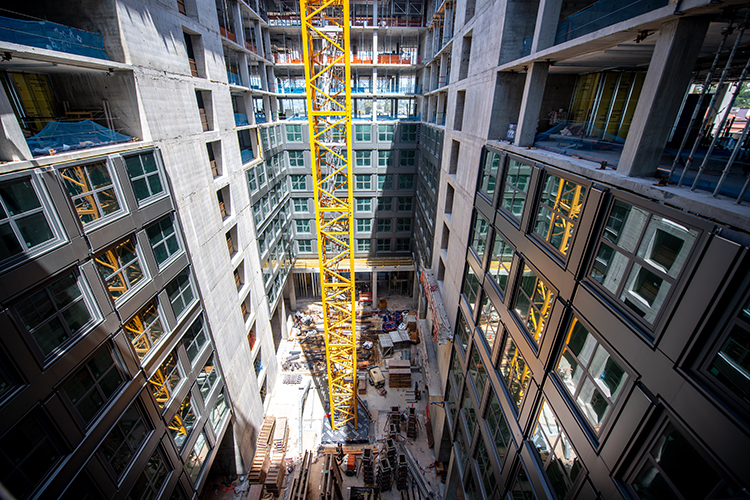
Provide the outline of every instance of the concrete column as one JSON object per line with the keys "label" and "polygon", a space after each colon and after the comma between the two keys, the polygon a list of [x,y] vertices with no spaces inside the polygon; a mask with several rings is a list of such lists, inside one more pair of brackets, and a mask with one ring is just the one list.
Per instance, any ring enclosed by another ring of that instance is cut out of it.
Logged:
{"label": "concrete column", "polygon": [[533,62],[529,68],[526,78],[514,144],[515,146],[524,147],[533,145],[538,123],[540,111],[550,64],[546,62]]}
{"label": "concrete column", "polygon": [[378,303],[378,299],[377,290],[378,286],[377,279],[377,269],[372,267],[371,272],[371,282],[372,304],[372,308],[377,310]]}
{"label": "concrete column", "polygon": [[445,16],[444,18],[445,22],[443,30],[443,40],[441,40],[441,47],[444,39],[446,41],[453,37],[453,32],[454,28],[453,24],[454,18],[453,13],[454,3],[447,3],[445,9]]}
{"label": "concrete column", "polygon": [[242,18],[241,9],[238,2],[234,2],[232,8],[233,8],[233,12],[234,28],[236,35],[237,42],[239,45],[244,47],[244,31],[242,28]]}
{"label": "concrete column", "polygon": [[437,124],[440,125],[445,124],[446,120],[445,112],[446,108],[447,92],[440,92],[437,96],[437,111],[436,116],[437,120]]}
{"label": "concrete column", "polygon": [[266,65],[261,63],[260,65],[259,63],[259,73],[261,81],[261,88],[266,91],[269,91],[269,87],[268,74],[266,69]]}
{"label": "concrete column", "polygon": [[378,2],[377,0],[373,0],[373,25],[376,26],[378,25]]}
{"label": "concrete column", "polygon": [[553,45],[560,15],[562,0],[540,0],[531,51],[532,54],[537,51],[546,49]]}
{"label": "concrete column", "polygon": [[297,309],[296,294],[294,273],[290,273],[287,284],[289,300],[290,300],[290,307],[291,311],[296,311]]}
{"label": "concrete column", "polygon": [[[375,30],[373,30],[372,48],[373,58],[373,64],[377,64],[379,62],[378,47],[378,33],[376,28]],[[375,88],[373,88],[373,91],[375,91]]]}
{"label": "concrete column", "polygon": [[249,81],[250,76],[248,66],[248,57],[246,53],[241,53],[239,59],[240,75],[242,82],[243,86],[249,87]]}
{"label": "concrete column", "polygon": [[257,50],[260,56],[270,60],[270,54],[266,54],[265,52],[263,40],[263,35],[260,24],[260,23],[255,20],[253,30],[254,30],[255,38],[251,43],[255,44]]}
{"label": "concrete column", "polygon": [[616,172],[629,176],[637,177],[654,175],[659,161],[682,102],[683,97],[692,79],[692,72],[709,24],[708,17],[683,17],[663,24],[659,34],[624,148]]}
{"label": "concrete column", "polygon": [[31,160],[32,156],[18,121],[5,91],[0,91],[0,160],[5,161],[14,161]]}

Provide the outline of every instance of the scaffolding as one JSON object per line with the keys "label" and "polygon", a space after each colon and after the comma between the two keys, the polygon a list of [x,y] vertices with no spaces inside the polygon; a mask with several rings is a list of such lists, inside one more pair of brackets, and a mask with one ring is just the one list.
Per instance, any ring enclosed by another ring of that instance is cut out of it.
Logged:
{"label": "scaffolding", "polygon": [[350,159],[352,155],[351,110],[351,80],[349,27],[350,13],[348,0],[300,0],[301,22],[313,181],[314,200],[324,325],[331,426],[336,430],[350,424],[357,425],[356,381],[356,300],[354,284],[354,247],[352,175]]}

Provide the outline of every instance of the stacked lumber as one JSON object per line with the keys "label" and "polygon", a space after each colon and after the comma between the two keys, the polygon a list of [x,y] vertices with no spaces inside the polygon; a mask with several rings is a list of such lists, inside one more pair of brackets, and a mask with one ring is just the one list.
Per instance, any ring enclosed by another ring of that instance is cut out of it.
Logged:
{"label": "stacked lumber", "polygon": [[398,360],[392,359],[388,361],[389,387],[394,388],[411,388],[411,369],[409,360]]}
{"label": "stacked lumber", "polygon": [[300,469],[299,474],[292,482],[290,500],[306,500],[309,480],[309,475],[313,457],[312,452],[306,450]]}
{"label": "stacked lumber", "polygon": [[266,477],[269,466],[269,455],[271,439],[274,433],[276,422],[275,417],[270,416],[265,418],[256,441],[256,449],[248,475],[248,480],[250,484],[264,484]]}
{"label": "stacked lumber", "polygon": [[284,460],[289,431],[287,424],[287,419],[282,417],[277,419],[270,448],[270,454],[268,471],[264,483],[266,490],[271,493],[277,496],[281,489],[285,477],[286,469]]}

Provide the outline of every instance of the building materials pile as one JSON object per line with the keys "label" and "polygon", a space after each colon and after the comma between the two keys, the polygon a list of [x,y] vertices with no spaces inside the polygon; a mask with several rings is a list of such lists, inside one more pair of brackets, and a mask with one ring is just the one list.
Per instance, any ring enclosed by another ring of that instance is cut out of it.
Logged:
{"label": "building materials pile", "polygon": [[277,496],[281,489],[286,471],[285,463],[284,461],[289,432],[286,418],[277,418],[272,443],[270,449],[269,468],[264,483],[266,490]]}
{"label": "building materials pile", "polygon": [[324,460],[323,477],[320,488],[320,500],[341,500],[343,499],[341,487],[342,483],[342,478],[340,468],[336,461],[335,456],[331,454],[326,454]]}
{"label": "building materials pile", "polygon": [[410,360],[402,360],[390,359],[388,363],[389,387],[394,388],[411,388],[411,369]]}
{"label": "building materials pile", "polygon": [[248,475],[248,480],[250,484],[264,484],[269,465],[269,456],[271,441],[273,437],[276,424],[276,418],[272,416],[265,417],[256,442],[256,451]]}
{"label": "building materials pile", "polygon": [[407,438],[411,439],[416,440],[418,435],[417,422],[416,414],[415,412],[415,408],[411,407],[409,411],[407,423],[407,430],[406,432]]}
{"label": "building materials pile", "polygon": [[313,455],[311,451],[306,451],[302,462],[298,476],[294,478],[290,490],[291,492],[288,500],[306,500],[309,480],[310,468],[311,468]]}

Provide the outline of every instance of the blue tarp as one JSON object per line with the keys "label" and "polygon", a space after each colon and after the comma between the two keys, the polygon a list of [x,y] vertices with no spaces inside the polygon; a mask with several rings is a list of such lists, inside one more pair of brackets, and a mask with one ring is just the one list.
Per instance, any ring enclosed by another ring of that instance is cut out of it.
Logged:
{"label": "blue tarp", "polygon": [[241,160],[243,164],[247,163],[252,160],[254,159],[253,151],[250,149],[242,149],[241,152]]}
{"label": "blue tarp", "polygon": [[249,125],[248,119],[246,114],[242,113],[234,113],[234,117],[236,126],[244,126]]}
{"label": "blue tarp", "polygon": [[133,137],[115,132],[89,120],[77,122],[59,122],[51,121],[36,135],[27,139],[27,143],[33,155],[38,156],[50,154],[50,149],[58,153],[66,151],[106,145],[116,143],[131,141]]}
{"label": "blue tarp", "polygon": [[3,17],[0,17],[0,40],[18,44],[102,59],[109,60],[108,56],[104,50],[103,39],[102,35],[47,21],[28,21]]}

